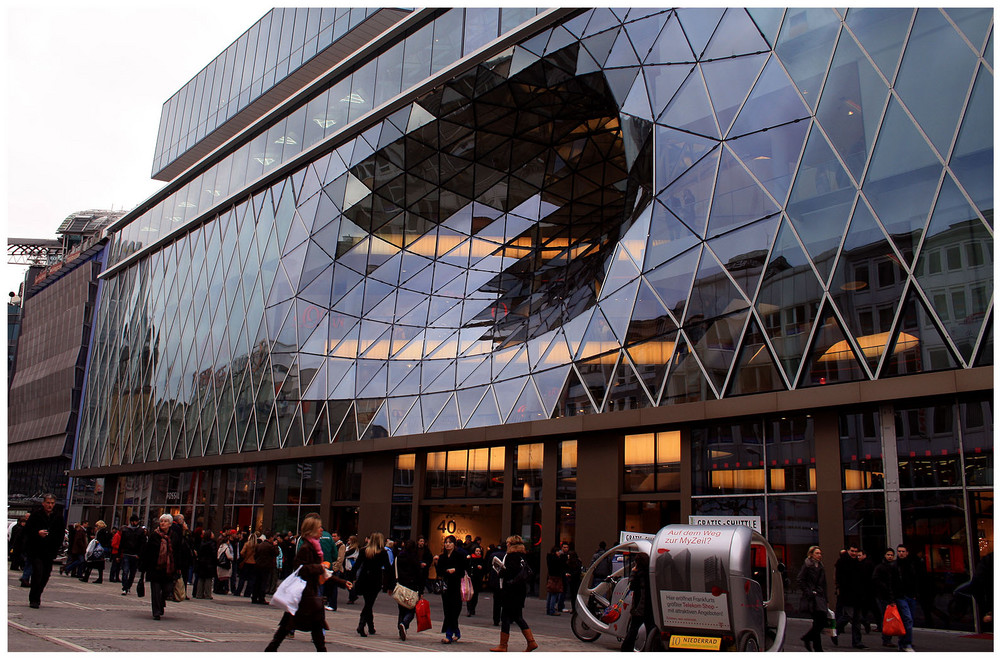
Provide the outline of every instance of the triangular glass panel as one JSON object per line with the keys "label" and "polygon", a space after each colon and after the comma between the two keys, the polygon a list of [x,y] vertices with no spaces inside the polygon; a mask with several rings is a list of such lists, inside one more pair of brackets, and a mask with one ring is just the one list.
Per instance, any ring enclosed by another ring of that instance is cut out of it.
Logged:
{"label": "triangular glass panel", "polygon": [[701,63],[700,67],[704,76],[719,126],[723,135],[727,134],[735,116],[746,99],[754,82],[761,71],[768,56],[761,54]]}
{"label": "triangular glass panel", "polygon": [[763,36],[772,47],[775,43],[779,26],[784,12],[783,8],[750,7],[746,9],[758,29]]}
{"label": "triangular glass panel", "polygon": [[676,93],[663,113],[657,118],[656,123],[711,137],[717,139],[722,139],[700,69],[695,67]]}
{"label": "triangular glass panel", "polygon": [[645,68],[635,79],[631,89],[622,107],[622,112],[637,117],[652,121],[654,116],[651,109],[646,80],[643,74]]}
{"label": "triangular glass panel", "polygon": [[580,360],[599,354],[617,350],[620,346],[619,342],[603,313],[599,309],[594,312],[590,323],[585,333],[576,358]]}
{"label": "triangular glass panel", "polygon": [[892,82],[894,78],[914,10],[909,8],[878,8],[854,7],[849,9],[846,20],[847,24],[862,46],[871,56],[885,77]]}
{"label": "triangular glass panel", "polygon": [[890,103],[866,177],[863,189],[873,210],[901,252],[912,255],[926,223],[933,197],[942,173],[942,166],[895,99]]}
{"label": "triangular glass panel", "polygon": [[421,373],[421,390],[425,392],[434,391],[449,391],[455,389],[456,363],[455,359],[423,359]]}
{"label": "triangular glass panel", "polygon": [[387,393],[388,381],[388,373],[387,362],[375,359],[358,359],[357,364],[357,382],[356,389],[358,398],[384,397]]}
{"label": "triangular glass panel", "polygon": [[686,342],[680,339],[675,350],[670,370],[659,402],[659,406],[712,400],[717,397],[705,377],[696,356],[690,351]]}
{"label": "triangular glass panel", "polygon": [[695,55],[700,59],[725,10],[721,8],[704,8],[688,9],[677,9],[675,13],[679,20]]}
{"label": "triangular glass panel", "polygon": [[619,352],[612,352],[587,360],[577,362],[576,366],[584,383],[586,384],[598,411],[602,410],[603,402],[617,363],[619,359]]}
{"label": "triangular glass panel", "polygon": [[664,382],[666,373],[672,359],[678,338],[678,332],[674,330],[662,334],[655,338],[648,341],[630,346],[626,351],[654,404],[658,402]]}
{"label": "triangular glass panel", "polygon": [[628,285],[621,288],[613,294],[602,300],[599,304],[601,310],[608,322],[612,331],[620,344],[624,342],[627,329],[636,297],[639,281],[635,280]]}
{"label": "triangular glass panel", "polygon": [[780,210],[771,199],[750,175],[739,160],[735,158],[728,149],[723,149],[709,219],[707,236],[715,236],[758,219],[775,214]]}
{"label": "triangular glass panel", "polygon": [[746,307],[741,310],[728,313],[710,320],[692,325],[686,325],[685,332],[693,345],[693,349],[704,366],[717,391],[724,391],[727,376],[735,358],[740,339],[743,333],[750,307]]}
{"label": "triangular glass panel", "polygon": [[[895,332],[886,336],[892,338],[879,377],[888,377],[934,371],[959,369],[963,367],[939,332],[937,324],[925,306],[915,287],[911,287],[906,297]],[[972,345],[978,337],[972,336]]]}
{"label": "triangular glass panel", "polygon": [[[618,29],[601,32],[592,36],[588,36],[582,40],[582,44],[587,51],[596,62],[602,67],[607,59],[618,35]],[[588,26],[588,32],[590,31]]]}
{"label": "triangular glass panel", "polygon": [[542,401],[543,411],[545,418],[550,418],[553,413],[567,376],[571,366],[567,365],[537,373],[532,376]]}
{"label": "triangular glass panel", "polygon": [[626,343],[630,345],[641,342],[672,331],[676,330],[676,325],[659,298],[655,295],[647,282],[643,280],[639,284],[638,294],[626,336]]}
{"label": "triangular glass panel", "polygon": [[[333,443],[351,442],[358,441],[358,433],[357,420],[355,408],[351,406],[336,432],[334,436]],[[331,428],[337,425],[332,423]]]}
{"label": "triangular glass panel", "polygon": [[706,156],[669,186],[658,197],[674,215],[681,219],[696,236],[704,236],[712,190],[715,180],[721,149],[715,149]]}
{"label": "triangular glass panel", "polygon": [[822,80],[835,44],[840,25],[840,19],[835,12],[829,9],[811,8],[787,9],[775,49],[777,54],[799,89],[810,108],[815,108]]}
{"label": "triangular glass panel", "polygon": [[[709,249],[704,248],[695,278],[684,319],[684,326],[729,314],[749,306],[747,302],[725,274],[724,269]],[[689,339],[693,338],[689,333]]]}
{"label": "triangular glass panel", "polygon": [[770,49],[748,14],[746,9],[730,7],[726,11],[705,52],[704,59],[719,59],[754,53],[764,52]]}
{"label": "triangular glass panel", "polygon": [[661,190],[697,162],[707,153],[719,143],[715,141],[692,134],[657,125],[655,129],[656,155],[655,188]]}
{"label": "triangular glass panel", "polygon": [[973,365],[977,367],[990,366],[994,365],[993,319],[991,314],[989,319],[986,324],[977,359]]}
{"label": "triangular glass panel", "polygon": [[675,15],[671,15],[668,21],[661,31],[644,60],[644,64],[667,64],[685,62],[694,62],[696,58],[691,49],[680,25]]}
{"label": "triangular glass panel", "polygon": [[506,419],[505,423],[518,423],[544,419],[548,418],[533,384],[529,378],[527,380],[523,390]]}
{"label": "triangular glass panel", "polygon": [[496,426],[502,424],[502,420],[497,407],[496,399],[491,391],[489,387],[486,387],[486,394],[482,399],[475,411],[463,426],[467,428]]}
{"label": "triangular glass panel", "polygon": [[633,10],[628,17],[631,22],[625,24],[625,30],[640,60],[645,60],[656,39],[670,15],[669,12],[661,12],[654,14],[647,14],[644,18],[632,14],[639,10]]}
{"label": "triangular glass panel", "polygon": [[[619,106],[623,105],[628,95],[636,81],[640,71],[639,65],[633,67],[618,69],[605,69],[604,74],[605,80]],[[642,84],[641,79],[638,84]]]}
{"label": "triangular glass panel", "polygon": [[620,247],[615,252],[610,264],[610,268],[601,287],[601,297],[602,299],[617,291],[623,286],[634,281],[639,274],[639,271],[635,263],[624,248]]}
{"label": "triangular glass panel", "polygon": [[789,381],[793,381],[805,350],[809,332],[823,294],[823,290],[795,237],[788,222],[783,221],[764,275],[755,305],[758,314],[771,341],[780,364]]}
{"label": "triangular glass panel", "polygon": [[[460,428],[457,408],[453,394],[449,392],[436,394],[422,395],[419,402],[425,424],[429,425],[428,431],[434,432],[436,428],[440,430],[451,430]],[[439,416],[445,416],[440,425],[435,422]]]}
{"label": "triangular glass panel", "polygon": [[[388,418],[387,405],[382,405],[369,424],[359,439],[363,441],[386,437],[390,436],[389,427],[390,427]],[[359,422],[362,421],[362,414],[359,414]]]}
{"label": "triangular glass panel", "polygon": [[708,243],[712,250],[739,286],[748,299],[754,298],[780,219],[778,214],[714,239]]}
{"label": "triangular glass panel", "polygon": [[970,42],[977,56],[981,49],[984,39],[987,35],[993,16],[993,11],[990,7],[978,8],[966,8],[951,7],[942,9],[956,24]]}
{"label": "triangular glass panel", "polygon": [[[852,346],[846,337],[834,313],[831,305],[826,304],[817,322],[811,349],[807,353],[797,388],[804,388],[839,383],[866,380],[868,376],[860,364]],[[884,342],[881,347],[872,347],[871,350],[878,351],[884,350]]]}
{"label": "triangular glass panel", "polygon": [[[468,422],[474,412],[480,405],[483,399],[484,395],[488,397],[494,412],[496,412],[496,408],[495,397],[488,386],[475,387],[477,388],[459,390],[456,394],[456,398],[461,419],[461,426],[464,427]],[[499,415],[497,414],[497,419],[499,422]]]}
{"label": "triangular glass panel", "polygon": [[700,253],[700,249],[692,249],[680,256],[658,267],[646,275],[646,279],[663,303],[678,320],[683,316],[690,293],[694,274]]}
{"label": "triangular glass panel", "polygon": [[817,116],[832,143],[850,170],[855,180],[860,180],[865,165],[870,154],[889,94],[888,88],[850,36],[845,33],[840,39],[818,109]]}
{"label": "triangular glass panel", "polygon": [[629,360],[623,357],[615,375],[611,380],[604,407],[605,412],[639,409],[652,406],[649,395]]}
{"label": "triangular glass panel", "polygon": [[751,172],[767,189],[779,204],[784,204],[788,194],[793,174],[798,164],[810,122],[801,121],[792,123],[765,131],[752,134],[728,142],[729,147],[738,156]]}
{"label": "triangular glass panel", "polygon": [[639,64],[639,59],[634,50],[626,30],[620,30],[614,44],[604,65],[605,68],[614,67],[633,67]]}
{"label": "triangular glass panel", "polygon": [[593,57],[587,49],[581,48],[578,52],[576,65],[576,76],[581,77],[591,73],[598,72],[602,70],[601,66]]}
{"label": "triangular glass panel", "polygon": [[981,66],[951,158],[950,166],[953,173],[992,227],[992,215],[994,200],[994,158],[993,75],[987,67]]}
{"label": "triangular glass panel", "polygon": [[908,38],[899,73],[893,87],[941,155],[948,153],[959,122],[967,93],[976,69],[978,50],[974,54],[937,8],[920,8]]}
{"label": "triangular glass panel", "polygon": [[973,351],[993,296],[993,237],[954,184],[951,178],[947,176],[930,222],[914,271],[916,278],[941,321],[967,363],[971,361]]}
{"label": "triangular glass panel", "polygon": [[422,432],[422,424],[420,411],[420,406],[416,404],[418,399],[418,396],[405,396],[403,397],[389,397],[386,402],[387,416],[390,420],[392,435],[395,436],[405,434],[414,434],[413,432],[401,431],[401,427],[407,419],[408,414],[414,409],[417,411],[416,416],[416,433]]}
{"label": "triangular glass panel", "polygon": [[855,188],[819,130],[815,126],[810,134],[800,167],[793,184],[787,209],[788,215],[824,280],[828,278],[833,259],[841,242],[856,194]]}
{"label": "triangular glass panel", "polygon": [[570,367],[567,379],[557,400],[553,417],[568,417],[583,414],[590,414],[595,411],[586,388],[580,379],[575,368]]}
{"label": "triangular glass panel", "polygon": [[755,317],[752,316],[742,342],[742,346],[729,383],[727,397],[786,390],[785,384],[778,369],[775,364]]}
{"label": "triangular glass panel", "polygon": [[[830,295],[845,320],[846,327],[859,342],[881,340],[883,346],[888,339],[892,321],[906,282],[906,274],[888,240],[864,203],[858,203],[830,286]],[[876,371],[880,354],[865,350],[864,354],[872,373]],[[872,339],[879,335],[882,339]]]}

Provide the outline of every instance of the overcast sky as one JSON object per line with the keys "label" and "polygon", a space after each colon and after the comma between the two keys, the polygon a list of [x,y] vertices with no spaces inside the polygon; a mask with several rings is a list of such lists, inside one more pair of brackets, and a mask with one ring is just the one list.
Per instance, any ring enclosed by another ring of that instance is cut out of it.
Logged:
{"label": "overcast sky", "polygon": [[[55,238],[54,231],[69,214],[86,209],[131,209],[165,184],[150,178],[161,105],[275,4],[250,0],[238,2],[66,2],[37,1],[5,3],[7,71],[5,112],[7,236]],[[4,265],[4,293],[15,289],[23,277],[24,267]]]}

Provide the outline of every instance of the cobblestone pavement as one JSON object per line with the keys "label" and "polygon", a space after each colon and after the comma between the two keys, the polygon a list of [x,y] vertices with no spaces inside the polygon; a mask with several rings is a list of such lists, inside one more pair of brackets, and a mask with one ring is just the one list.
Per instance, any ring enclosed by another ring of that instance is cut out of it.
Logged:
{"label": "cobblestone pavement", "polygon": [[[152,621],[148,598],[122,597],[117,583],[88,584],[54,573],[44,593],[40,610],[27,607],[27,589],[20,588],[16,574],[8,572],[8,652],[118,651],[123,652],[260,652],[272,635],[281,614],[275,607],[250,604],[249,598],[218,595],[212,600],[188,600],[178,603],[168,602],[163,619]],[[448,646],[440,643],[440,597],[431,595],[433,629],[417,633],[413,624],[404,644],[396,634],[396,606],[388,595],[380,595],[375,607],[376,634],[363,639],[355,633],[361,604],[346,605],[345,593],[341,592],[339,611],[328,614],[327,648],[331,651],[418,652],[484,652],[497,643],[500,631],[491,624],[491,594],[482,593],[476,617],[461,617],[462,641]],[[529,598],[524,613],[543,652],[617,652],[619,641],[604,635],[591,644],[578,641],[570,631],[570,614],[546,617],[544,600]],[[914,639],[917,651],[992,652],[992,636],[979,638],[967,633],[918,630]],[[805,620],[791,620],[785,651],[802,651],[798,638],[806,631]],[[309,652],[314,650],[307,633],[298,633],[294,639],[286,640],[279,650]],[[872,652],[884,650],[876,633],[864,637]],[[524,646],[523,637],[515,631],[511,636],[510,650],[519,652]],[[849,648],[835,648],[827,641],[825,650],[856,651]]]}

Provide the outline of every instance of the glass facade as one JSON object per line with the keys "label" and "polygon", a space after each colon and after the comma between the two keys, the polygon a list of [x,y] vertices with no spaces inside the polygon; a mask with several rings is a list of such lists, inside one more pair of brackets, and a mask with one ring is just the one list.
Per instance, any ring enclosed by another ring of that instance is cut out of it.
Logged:
{"label": "glass facade", "polygon": [[[992,9],[674,9],[499,10],[445,9],[395,35],[335,77],[165,190],[152,208],[116,227],[97,314],[75,469],[110,470],[140,463],[215,460],[272,462],[275,493],[255,466],[229,469],[225,523],[256,524],[266,501],[290,523],[317,504],[343,534],[357,531],[365,461],[392,458],[393,488],[381,516],[396,534],[465,528],[520,533],[536,548],[587,527],[595,468],[615,455],[614,505],[600,509],[626,530],[652,530],[685,514],[758,516],[786,565],[796,564],[820,535],[820,519],[876,555],[896,532],[919,545],[942,598],[992,546],[992,392],[932,399],[919,385],[944,370],[974,379],[993,361]],[[877,384],[911,392],[881,405],[835,408],[821,429],[807,403],[775,413],[774,399],[815,402],[824,386],[839,393]],[[320,455],[329,444],[335,456],[331,502],[304,484],[293,455]],[[664,428],[643,420],[669,407],[683,405],[688,421]],[[621,442],[621,453],[594,454],[601,443]],[[925,514],[931,496],[946,497],[938,512]],[[822,503],[840,492],[843,506]]]}

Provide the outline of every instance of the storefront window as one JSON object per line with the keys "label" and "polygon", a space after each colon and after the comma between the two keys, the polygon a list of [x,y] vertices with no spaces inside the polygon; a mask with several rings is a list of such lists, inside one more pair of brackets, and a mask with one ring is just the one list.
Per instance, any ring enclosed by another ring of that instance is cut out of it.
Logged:
{"label": "storefront window", "polygon": [[844,413],[839,416],[840,446],[842,485],[844,490],[884,489],[884,471],[878,413],[877,409],[858,413]]}
{"label": "storefront window", "polygon": [[557,499],[575,499],[577,492],[577,440],[568,440],[558,443],[559,461],[559,469],[557,473]]}
{"label": "storefront window", "polygon": [[228,472],[226,495],[226,511],[224,522],[227,528],[257,529],[261,526],[263,517],[263,504],[266,495],[265,486],[265,466],[251,466],[250,467],[230,468]]}
{"label": "storefront window", "polygon": [[897,408],[895,415],[900,488],[935,488],[961,485],[960,462],[957,422],[954,404],[942,404],[929,406]]}
{"label": "storefront window", "polygon": [[502,498],[503,490],[504,451],[503,446],[477,449],[427,453],[427,459],[425,497],[430,498]]}
{"label": "storefront window", "polygon": [[624,478],[623,491],[627,493],[662,491],[680,491],[680,431],[657,433],[647,433],[639,435],[630,435],[625,437],[624,466]]}
{"label": "storefront window", "polygon": [[515,478],[513,490],[513,501],[540,501],[542,497],[543,476],[542,472],[543,462],[543,443],[518,445],[515,449]]}
{"label": "storefront window", "polygon": [[693,494],[698,495],[716,494],[723,495],[750,493],[763,493],[765,489],[765,467],[763,451],[763,434],[761,424],[752,422],[745,422],[740,424],[707,426],[691,429]]}
{"label": "storefront window", "polygon": [[844,546],[856,542],[876,563],[887,545],[887,533],[885,511],[885,496],[883,492],[865,492],[863,493],[845,493],[843,497]]}
{"label": "storefront window", "polygon": [[528,585],[529,595],[537,594],[538,590],[538,581],[540,558],[540,550],[542,534],[541,513],[541,507],[537,502],[527,504],[516,504],[511,506],[512,519],[511,524],[511,534],[519,535],[523,538],[527,553],[526,557],[535,575],[532,583]]}
{"label": "storefront window", "polygon": [[965,467],[965,482],[967,486],[993,485],[993,448],[992,405],[991,397],[983,397],[960,403],[960,415]]}
{"label": "storefront window", "polygon": [[337,463],[335,468],[337,476],[335,480],[335,501],[360,501],[361,497],[361,475],[363,462],[361,458],[344,459]]}
{"label": "storefront window", "polygon": [[280,532],[297,530],[305,516],[311,512],[319,512],[319,505],[322,483],[322,463],[290,463],[277,466],[275,496],[272,517],[272,528]]}
{"label": "storefront window", "polygon": [[783,417],[771,420],[767,425],[766,449],[768,492],[774,493],[815,491],[815,458],[813,430],[813,419],[808,415],[804,417]]}
{"label": "storefront window", "polygon": [[[779,560],[785,563],[790,574],[797,574],[810,546],[819,544],[819,527],[816,495],[768,497],[765,536],[774,549]],[[798,613],[799,607],[798,597],[786,597],[786,611],[790,613]],[[835,557],[837,548],[825,548],[831,557]],[[827,564],[832,566],[833,562],[828,557]],[[828,574],[833,570],[828,566]],[[832,584],[832,574],[828,578]]]}
{"label": "storefront window", "polygon": [[397,455],[394,469],[393,486],[393,494],[392,498],[393,502],[412,502],[413,498],[413,493],[414,471],[416,456],[412,454]]}
{"label": "storefront window", "polygon": [[680,513],[680,501],[640,502],[632,501],[622,503],[624,511],[624,530],[630,532],[655,533],[664,526],[681,522]]}

